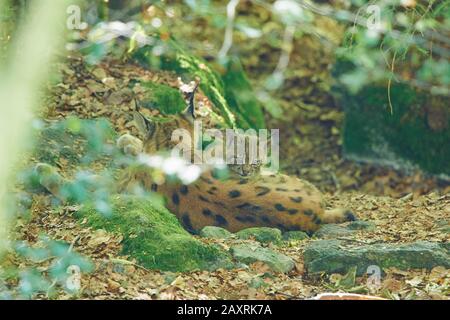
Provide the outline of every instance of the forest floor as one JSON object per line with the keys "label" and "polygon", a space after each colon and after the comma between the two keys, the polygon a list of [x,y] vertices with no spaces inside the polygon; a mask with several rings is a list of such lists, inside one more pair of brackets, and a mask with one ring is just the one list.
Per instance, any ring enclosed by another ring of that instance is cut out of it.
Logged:
{"label": "forest floor", "polygon": [[[17,225],[18,236],[32,245],[39,242],[38,234],[45,234],[54,239],[70,243],[75,251],[91,259],[96,266],[93,272],[82,276],[82,290],[75,296],[61,290],[51,298],[66,299],[80,298],[85,299],[295,299],[310,298],[320,293],[340,291],[368,293],[390,299],[446,299],[449,294],[450,271],[442,267],[436,267],[431,270],[414,270],[404,271],[393,268],[386,271],[376,291],[367,287],[367,276],[357,277],[350,287],[343,288],[338,285],[342,275],[310,275],[305,271],[303,253],[305,247],[315,239],[306,239],[281,246],[267,245],[295,260],[295,268],[288,274],[271,272],[267,266],[258,262],[241,269],[177,273],[148,270],[129,257],[121,254],[121,236],[101,230],[93,230],[71,216],[78,209],[72,206],[52,207],[50,195],[33,195],[30,222]],[[299,127],[287,125],[283,120],[270,121],[270,126],[284,128],[281,132],[281,148],[284,172],[295,174],[314,183],[323,191],[330,206],[351,208],[361,220],[373,222],[376,226],[374,230],[357,231],[340,239],[346,242],[360,244],[387,243],[408,243],[420,240],[442,242],[449,242],[450,200],[450,184],[418,172],[408,173],[366,164],[359,164],[343,159],[339,131],[343,117],[342,111],[328,104],[324,107],[318,106],[293,111],[289,121],[299,123]],[[107,117],[119,133],[130,132],[136,134],[129,121],[134,102],[127,86],[130,79],[137,78],[157,81],[175,85],[176,76],[169,73],[153,73],[134,65],[105,62],[88,71],[80,60],[75,58],[60,66],[62,77],[60,84],[51,88],[50,98],[44,102],[47,108],[42,117],[49,121],[60,119],[73,115],[83,118]],[[49,267],[49,261],[33,262],[11,255],[10,263],[21,267],[34,266],[44,271]],[[252,242],[252,240],[212,240],[198,237],[201,241],[217,243],[227,249],[237,242]],[[60,167],[62,174],[71,175],[68,162],[61,158]],[[109,79],[106,83],[95,79]],[[41,293],[40,298],[50,298]],[[200,94],[197,99],[205,98]]]}

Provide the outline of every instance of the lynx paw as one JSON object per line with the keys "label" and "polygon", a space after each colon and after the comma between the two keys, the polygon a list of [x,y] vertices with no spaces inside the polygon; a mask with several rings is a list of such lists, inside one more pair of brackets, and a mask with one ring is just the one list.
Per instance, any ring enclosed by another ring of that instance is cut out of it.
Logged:
{"label": "lynx paw", "polygon": [[351,210],[342,208],[338,208],[336,209],[326,210],[324,216],[322,220],[325,223],[341,223],[349,221],[353,221],[358,220],[356,216]]}

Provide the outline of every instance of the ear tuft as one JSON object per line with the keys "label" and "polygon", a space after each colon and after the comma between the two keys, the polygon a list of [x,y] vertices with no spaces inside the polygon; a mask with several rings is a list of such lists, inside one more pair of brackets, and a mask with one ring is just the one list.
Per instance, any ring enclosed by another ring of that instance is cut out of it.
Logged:
{"label": "ear tuft", "polygon": [[147,136],[145,137],[150,136],[154,133],[155,129],[155,124],[149,120],[143,115],[139,112],[134,110],[133,115],[134,121],[136,126],[142,135]]}

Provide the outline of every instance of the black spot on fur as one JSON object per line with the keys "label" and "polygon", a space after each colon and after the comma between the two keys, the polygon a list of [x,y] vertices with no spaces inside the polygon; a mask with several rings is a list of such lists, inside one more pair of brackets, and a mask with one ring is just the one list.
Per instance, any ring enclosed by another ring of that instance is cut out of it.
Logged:
{"label": "black spot on fur", "polygon": [[175,205],[179,205],[179,197],[177,193],[175,191],[172,195],[172,201]]}
{"label": "black spot on fur", "polygon": [[260,217],[261,221],[267,224],[270,224],[271,222],[271,220],[266,216],[264,215]]}
{"label": "black spot on fur", "polygon": [[290,201],[291,200],[296,203],[301,203],[303,199],[301,199],[303,198],[299,196],[297,197],[290,197]]}
{"label": "black spot on fur", "polygon": [[270,192],[271,190],[270,188],[262,186],[257,186],[255,189],[257,190],[257,194],[255,195],[259,196],[263,196]]}
{"label": "black spot on fur", "polygon": [[282,192],[286,192],[289,190],[285,188],[277,188],[274,190]]}
{"label": "black spot on fur", "polygon": [[239,209],[250,208],[251,206],[251,204],[247,202],[243,203],[239,205],[238,205],[235,207]]}
{"label": "black spot on fur", "polygon": [[314,215],[313,222],[316,224],[322,224],[322,220],[316,215]]}
{"label": "black spot on fur", "polygon": [[236,206],[236,208],[246,210],[253,211],[257,211],[261,210],[261,207],[256,205],[253,205],[247,202],[241,204]]}
{"label": "black spot on fur", "polygon": [[288,212],[290,215],[294,215],[298,213],[298,210],[296,209],[289,209]]}
{"label": "black spot on fur", "polygon": [[206,208],[202,210],[202,213],[203,215],[208,217],[213,215],[212,211],[210,211],[210,210]]}
{"label": "black spot on fur", "polygon": [[240,185],[247,184],[248,183],[248,179],[240,179],[239,183]]}
{"label": "black spot on fur", "polygon": [[204,177],[200,177],[201,180],[208,184],[213,184],[213,181],[211,179]]}
{"label": "black spot on fur", "polygon": [[188,193],[188,187],[186,185],[182,185],[180,188],[180,193],[183,195],[187,195]]}
{"label": "black spot on fur", "polygon": [[241,192],[237,190],[231,190],[229,193],[230,198],[237,198],[241,196]]}
{"label": "black spot on fur", "polygon": [[275,209],[278,211],[285,211],[286,209],[282,204],[278,203],[274,205]]}
{"label": "black spot on fur", "polygon": [[217,224],[220,226],[224,226],[228,224],[228,222],[223,216],[219,215],[215,215],[215,219]]}
{"label": "black spot on fur", "polygon": [[209,203],[210,201],[208,199],[201,195],[200,194],[198,198],[201,200],[201,201]]}
{"label": "black spot on fur", "polygon": [[223,202],[215,201],[214,200],[214,204],[215,204],[223,208],[226,208],[225,204]]}
{"label": "black spot on fur", "polygon": [[185,229],[190,232],[193,233],[195,233],[195,230],[192,225],[189,215],[186,212],[182,217],[182,223]]}
{"label": "black spot on fur", "polygon": [[294,189],[295,192],[301,192],[301,190],[299,189]]}
{"label": "black spot on fur", "polygon": [[214,186],[210,188],[207,192],[208,194],[213,195],[214,195],[217,190],[217,187]]}
{"label": "black spot on fur", "polygon": [[235,216],[235,219],[240,222],[245,223],[255,223],[256,221],[256,219],[254,217],[250,216]]}
{"label": "black spot on fur", "polygon": [[346,221],[354,221],[358,220],[356,216],[351,211],[347,210],[344,214]]}
{"label": "black spot on fur", "polygon": [[303,213],[308,216],[312,216],[315,215],[313,211],[309,209],[308,209],[303,212]]}

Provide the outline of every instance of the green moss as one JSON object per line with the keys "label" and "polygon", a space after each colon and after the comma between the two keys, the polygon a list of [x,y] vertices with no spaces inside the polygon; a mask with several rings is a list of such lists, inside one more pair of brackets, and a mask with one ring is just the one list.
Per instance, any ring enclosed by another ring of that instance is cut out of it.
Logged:
{"label": "green moss", "polygon": [[309,239],[309,237],[307,234],[307,233],[300,231],[288,231],[283,234],[283,240],[288,241],[298,241],[306,239]]}
{"label": "green moss", "polygon": [[116,196],[112,201],[112,214],[108,217],[103,216],[96,211],[93,206],[89,206],[78,213],[78,218],[87,218],[88,224],[95,228],[101,228],[111,232],[123,234],[123,252],[137,259],[139,263],[148,268],[166,271],[189,271],[197,269],[205,269],[210,270],[231,267],[230,255],[214,245],[207,245],[196,239],[183,229],[176,217],[164,208],[153,205],[151,200],[134,196]]}
{"label": "green moss", "polygon": [[254,227],[250,228],[247,228],[239,231],[235,234],[241,239],[249,239],[253,238],[257,241],[263,243],[269,243],[271,242],[275,244],[280,244],[282,239],[282,235],[280,230],[275,228],[263,227]]}
{"label": "green moss", "polygon": [[[450,113],[446,110],[448,122],[443,130],[434,130],[430,128],[427,118],[427,111],[431,106],[433,101],[431,96],[419,93],[406,85],[395,84],[391,89],[391,96],[393,108],[393,115],[389,111],[387,96],[387,90],[385,86],[368,86],[356,95],[345,94],[341,101],[346,109],[346,115],[344,131],[344,153],[353,158],[374,161],[387,161],[397,165],[406,167],[411,164],[416,165],[429,173],[450,175],[450,167],[448,163],[450,156]],[[432,106],[442,108],[446,106],[438,106]]]}
{"label": "green moss", "polygon": [[59,122],[45,128],[39,133],[35,149],[34,150],[34,155],[38,161],[53,165],[57,165],[62,157],[72,164],[79,164],[81,160],[81,155],[76,151],[78,146],[78,150],[86,146],[86,141],[82,136],[69,132],[64,125],[64,122]]}
{"label": "green moss", "polygon": [[239,128],[253,128],[258,129],[265,128],[265,121],[261,105],[255,95],[252,87],[238,58],[233,58],[228,63],[226,72],[222,78],[225,86],[225,96],[232,109],[236,111]]}
{"label": "green moss", "polygon": [[152,108],[160,110],[164,115],[174,114],[178,113],[182,111],[186,108],[186,104],[181,94],[178,90],[167,85],[150,82],[141,82],[142,86],[148,89],[146,99],[142,102],[144,106],[148,108]]}
{"label": "green moss", "polygon": [[190,78],[198,77],[201,79],[200,88],[218,110],[214,111],[224,118],[224,125],[235,127],[235,117],[228,104],[224,96],[225,95],[222,81],[219,75],[210,68],[207,62],[202,59],[190,54],[185,50],[173,39],[169,39],[163,43],[166,47],[166,52],[156,60],[151,46],[144,46],[135,51],[132,55],[133,59],[148,67],[174,71],[180,76],[185,75]]}
{"label": "green moss", "polygon": [[189,53],[174,39],[170,39],[163,44],[167,47],[166,51],[160,58],[155,59],[150,46],[145,46],[137,50],[133,53],[132,58],[149,67],[159,68],[176,72],[179,75],[185,75],[189,78],[199,77],[201,79],[200,88],[217,109],[216,114],[221,116],[224,120],[224,125],[229,127],[252,128],[260,129],[265,127],[265,123],[261,105],[255,95],[252,87],[238,59],[231,59],[225,68],[223,77],[217,72],[204,60]]}

